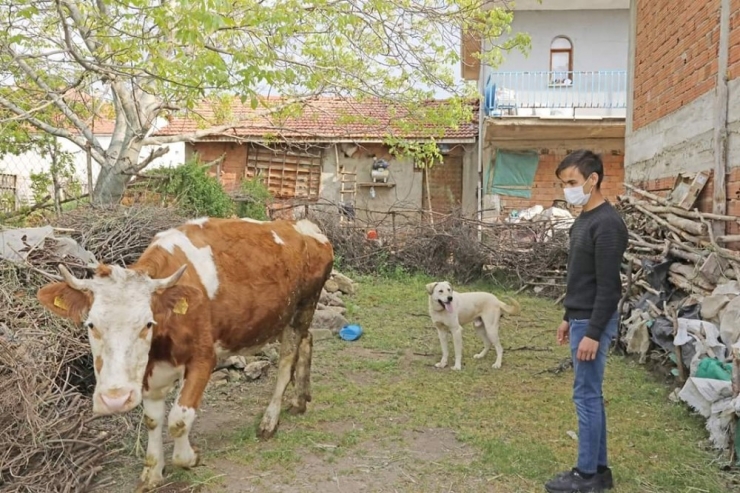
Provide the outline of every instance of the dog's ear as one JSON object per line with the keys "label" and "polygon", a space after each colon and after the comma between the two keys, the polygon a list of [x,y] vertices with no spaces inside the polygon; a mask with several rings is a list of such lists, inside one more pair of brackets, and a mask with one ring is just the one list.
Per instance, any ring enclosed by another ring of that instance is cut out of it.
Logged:
{"label": "dog's ear", "polygon": [[435,287],[438,283],[436,282],[432,282],[434,283],[430,283],[426,284],[426,289],[429,295],[430,293],[430,296],[433,292]]}

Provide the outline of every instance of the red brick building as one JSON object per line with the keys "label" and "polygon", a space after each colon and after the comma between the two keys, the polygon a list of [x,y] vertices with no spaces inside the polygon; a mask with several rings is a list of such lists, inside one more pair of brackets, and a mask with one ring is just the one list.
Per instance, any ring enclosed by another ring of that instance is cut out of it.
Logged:
{"label": "red brick building", "polygon": [[[650,191],[664,193],[671,190],[678,172],[712,171],[712,177],[697,202],[701,210],[740,215],[740,84],[740,0],[631,0],[630,63],[630,101],[627,121],[625,170],[626,180]],[[727,234],[737,234],[736,225],[732,225]]]}
{"label": "red brick building", "polygon": [[[331,98],[321,98],[307,103],[299,115],[266,115],[263,109],[255,110],[236,101],[226,109],[215,109],[205,105],[197,110],[204,123],[192,118],[172,118],[169,125],[160,131],[160,135],[192,134],[205,125],[235,125],[216,135],[193,139],[186,145],[186,158],[196,153],[203,163],[223,158],[212,169],[227,190],[235,190],[243,180],[259,175],[277,199],[290,202],[338,202],[354,204],[360,217],[372,221],[374,212],[379,216],[390,210],[407,211],[429,210],[429,204],[435,213],[446,213],[461,207],[474,216],[477,178],[477,145],[478,126],[476,121],[444,130],[442,138],[435,138],[444,156],[443,161],[434,165],[428,174],[410,158],[392,156],[385,140],[390,133],[402,139],[419,140],[429,139],[429,134],[418,127],[400,129],[397,123],[401,118],[398,110],[378,101],[353,101]],[[371,176],[372,163],[375,158],[383,158],[390,162],[388,183],[373,183]]]}

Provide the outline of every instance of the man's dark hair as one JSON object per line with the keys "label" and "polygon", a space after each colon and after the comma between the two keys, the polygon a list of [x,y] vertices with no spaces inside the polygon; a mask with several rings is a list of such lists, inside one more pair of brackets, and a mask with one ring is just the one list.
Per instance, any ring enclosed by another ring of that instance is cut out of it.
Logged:
{"label": "man's dark hair", "polygon": [[568,154],[561,162],[557,168],[555,173],[558,178],[563,171],[571,167],[575,167],[584,178],[588,178],[591,174],[596,173],[599,177],[595,188],[599,189],[603,180],[604,174],[604,169],[602,160],[600,155],[596,154],[590,150],[580,149]]}

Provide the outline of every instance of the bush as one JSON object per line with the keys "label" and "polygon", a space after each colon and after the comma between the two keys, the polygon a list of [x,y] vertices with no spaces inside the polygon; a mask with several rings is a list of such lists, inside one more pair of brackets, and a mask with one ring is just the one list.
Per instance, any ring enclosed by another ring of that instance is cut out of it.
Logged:
{"label": "bush", "polygon": [[243,218],[245,217],[257,220],[268,220],[267,205],[272,200],[272,196],[267,187],[258,177],[252,179],[243,181],[241,185],[241,192],[244,201],[239,203],[236,208],[238,216]]}
{"label": "bush", "polygon": [[157,188],[160,193],[173,197],[184,214],[191,216],[230,217],[234,211],[234,205],[232,200],[215,177],[208,175],[208,167],[203,165],[196,157],[177,167],[171,168],[161,168],[151,171],[156,175],[165,177]]}

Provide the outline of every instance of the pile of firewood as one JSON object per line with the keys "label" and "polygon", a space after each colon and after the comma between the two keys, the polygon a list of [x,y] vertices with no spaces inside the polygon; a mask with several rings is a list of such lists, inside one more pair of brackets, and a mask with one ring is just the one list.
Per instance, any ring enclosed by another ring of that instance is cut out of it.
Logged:
{"label": "pile of firewood", "polygon": [[[620,197],[620,207],[630,231],[630,244],[629,253],[624,257],[639,271],[642,267],[641,258],[655,261],[670,256],[680,261],[671,264],[668,275],[670,282],[676,287],[688,293],[707,295],[719,284],[727,280],[734,279],[740,280],[740,252],[728,249],[722,245],[740,240],[740,236],[725,236],[713,237],[711,221],[740,222],[740,218],[733,216],[719,215],[680,208],[672,204],[663,198],[627,185],[636,195]],[[637,280],[637,284],[648,290],[646,283]]]}
{"label": "pile of firewood", "polygon": [[[656,195],[626,184],[631,193],[619,198],[618,207],[629,229],[629,244],[622,268],[625,293],[618,307],[622,316],[619,343],[627,353],[639,354],[641,363],[657,362],[656,367],[668,368],[681,388],[676,390],[675,399],[683,401],[703,415],[714,447],[734,455],[732,410],[740,406],[740,251],[728,248],[728,244],[740,241],[740,236],[715,236],[711,225],[717,222],[740,223],[739,217],[706,213],[688,209]],[[723,368],[726,378],[720,378],[706,368]]]}

